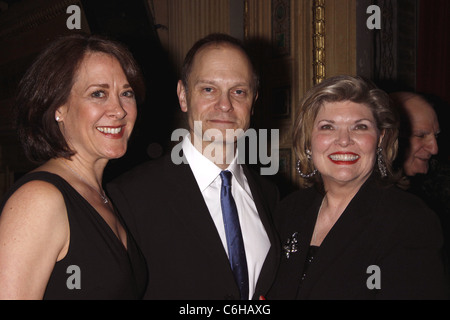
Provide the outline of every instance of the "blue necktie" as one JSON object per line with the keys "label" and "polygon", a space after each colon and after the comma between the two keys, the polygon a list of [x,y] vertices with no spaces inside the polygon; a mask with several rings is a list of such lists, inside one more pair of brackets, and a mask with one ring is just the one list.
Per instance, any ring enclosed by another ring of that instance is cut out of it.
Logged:
{"label": "blue necktie", "polygon": [[235,202],[231,192],[231,185],[232,173],[229,171],[222,171],[220,175],[222,179],[221,196],[221,204],[227,242],[228,252],[230,262],[233,273],[241,293],[241,300],[248,300],[249,290],[249,285],[247,265],[245,250],[239,220],[238,214]]}

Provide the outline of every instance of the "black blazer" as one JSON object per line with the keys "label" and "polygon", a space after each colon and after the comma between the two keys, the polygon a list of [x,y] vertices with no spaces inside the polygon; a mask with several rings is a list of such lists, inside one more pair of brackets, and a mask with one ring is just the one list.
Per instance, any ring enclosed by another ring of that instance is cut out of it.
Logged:
{"label": "black blazer", "polygon": [[[280,237],[283,244],[297,231],[297,252],[291,252],[288,259],[283,248],[280,267],[273,287],[268,294],[268,298],[275,299],[445,299],[449,298],[441,251],[442,243],[442,233],[437,217],[419,198],[393,187],[381,187],[371,178],[364,184],[325,238],[307,271],[305,280],[301,283],[305,262],[316,220],[317,215],[323,196],[313,188],[297,191],[281,202],[277,214],[276,222],[280,230]],[[373,285],[377,275],[381,289],[368,288],[367,281]],[[376,272],[368,268],[373,265],[380,267]]]}
{"label": "black blazer", "polygon": [[[123,175],[108,185],[109,194],[138,243],[147,260],[149,281],[144,299],[239,299],[239,289],[235,282],[228,258],[217,231],[189,165],[175,165],[168,154],[159,159],[148,162]],[[253,298],[258,299],[260,295],[265,295],[273,281],[279,259],[279,243],[272,220],[271,213],[278,203],[278,191],[276,187],[252,172],[247,167],[243,166],[260,217],[271,243],[271,247],[260,274]]]}

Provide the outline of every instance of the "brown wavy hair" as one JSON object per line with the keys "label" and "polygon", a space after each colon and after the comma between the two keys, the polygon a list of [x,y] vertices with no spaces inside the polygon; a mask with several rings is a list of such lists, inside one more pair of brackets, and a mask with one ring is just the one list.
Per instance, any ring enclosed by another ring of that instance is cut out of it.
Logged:
{"label": "brown wavy hair", "polygon": [[145,85],[140,69],[132,55],[126,47],[119,43],[100,36],[96,36],[80,34],[74,34],[59,38],[53,42],[39,55],[20,81],[14,106],[15,118],[19,139],[29,160],[36,163],[41,163],[53,158],[63,157],[70,158],[76,151],[71,150],[64,138],[55,119],[55,111],[68,100],[74,81],[76,73],[83,59],[88,53],[97,52],[108,54],[118,60],[135,94],[138,103],[145,99]]}

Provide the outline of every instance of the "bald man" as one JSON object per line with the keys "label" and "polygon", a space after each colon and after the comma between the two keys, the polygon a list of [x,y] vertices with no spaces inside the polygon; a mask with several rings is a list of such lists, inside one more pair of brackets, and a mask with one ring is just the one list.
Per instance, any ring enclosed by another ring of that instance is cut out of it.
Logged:
{"label": "bald man", "polygon": [[[408,92],[399,92],[391,94],[391,99],[401,108],[409,124],[402,124],[401,132],[409,135],[409,145],[405,151],[403,169],[406,176],[414,176],[417,174],[427,174],[429,167],[429,161],[432,156],[438,154],[438,146],[436,138],[440,131],[438,119],[433,107],[423,98],[420,95]],[[407,131],[405,127],[409,127],[409,132],[404,132]]]}

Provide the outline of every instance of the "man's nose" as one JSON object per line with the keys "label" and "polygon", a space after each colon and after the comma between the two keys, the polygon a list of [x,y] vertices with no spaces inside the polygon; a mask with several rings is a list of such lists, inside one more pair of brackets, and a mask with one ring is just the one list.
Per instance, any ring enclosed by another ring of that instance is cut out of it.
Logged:
{"label": "man's nose", "polygon": [[233,109],[233,107],[232,102],[228,93],[223,93],[220,97],[217,106],[217,108],[224,112],[227,112]]}
{"label": "man's nose", "polygon": [[425,147],[428,152],[433,155],[439,154],[438,153],[439,150],[437,140],[435,136],[433,135],[431,135],[427,142]]}

